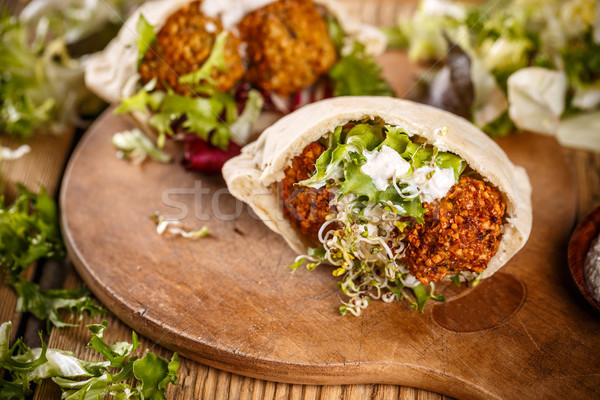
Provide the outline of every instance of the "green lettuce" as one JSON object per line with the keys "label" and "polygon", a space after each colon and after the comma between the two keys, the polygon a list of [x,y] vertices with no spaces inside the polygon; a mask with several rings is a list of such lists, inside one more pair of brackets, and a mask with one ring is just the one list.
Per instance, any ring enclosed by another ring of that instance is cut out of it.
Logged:
{"label": "green lettuce", "polygon": [[[22,278],[22,274],[28,266],[41,258],[63,259],[65,255],[65,249],[60,233],[56,203],[47,194],[43,188],[37,195],[29,191],[23,186],[19,186],[19,193],[12,206],[0,206],[0,265],[6,272],[8,284],[15,292],[17,296],[17,312],[30,312],[38,318],[47,322],[49,331],[50,324],[59,327],[70,326],[61,319],[59,310],[77,311],[80,320],[85,312],[91,315],[101,314],[105,311],[95,304],[86,290],[78,290],[58,289],[42,290],[38,285]],[[5,202],[0,196],[0,204]]]}
{"label": "green lettuce", "polygon": [[224,71],[226,68],[225,51],[226,42],[228,35],[228,31],[222,31],[217,37],[211,53],[207,59],[199,69],[191,73],[184,75],[179,78],[179,82],[182,83],[189,84],[196,88],[201,87],[202,84],[214,85],[214,80],[211,75],[215,68],[220,71]]}
{"label": "green lettuce", "polygon": [[157,37],[153,27],[146,19],[141,13],[137,25],[137,36],[136,43],[138,47],[138,62],[141,62],[147,52],[155,41]]}
{"label": "green lettuce", "polygon": [[394,96],[394,93],[389,84],[381,75],[381,68],[372,56],[366,53],[364,44],[355,41],[353,51],[349,54],[341,57],[339,61],[332,67],[328,73],[334,84],[334,96],[356,96],[360,95],[383,96]]}
{"label": "green lettuce", "polygon": [[[0,325],[0,371],[6,379],[9,375],[11,380],[0,379],[0,399],[24,399],[26,395],[31,393],[30,386],[32,382],[39,383],[45,379],[52,379],[61,389],[63,399],[102,399],[108,396],[119,399],[142,400],[146,399],[159,400],[165,399],[165,392],[169,384],[176,384],[178,379],[179,357],[175,352],[170,361],[147,351],[143,359],[132,355],[139,345],[136,333],[132,332],[132,342],[117,342],[110,346],[104,340],[104,332],[109,324],[104,320],[101,324],[89,325],[92,335],[88,347],[103,356],[103,361],[90,362],[76,358],[73,353],[56,349],[49,349],[42,339],[42,348],[31,349],[20,339],[11,347],[9,343],[12,325],[9,321]],[[130,378],[134,378],[134,384],[126,383]]]}
{"label": "green lettuce", "polygon": [[60,233],[58,219],[58,213],[56,203],[47,194],[43,188],[37,196],[23,186],[19,186],[19,194],[11,206],[5,205],[4,197],[0,195],[0,265],[5,268],[9,275],[16,278],[32,263],[41,258],[64,258],[65,250]]}

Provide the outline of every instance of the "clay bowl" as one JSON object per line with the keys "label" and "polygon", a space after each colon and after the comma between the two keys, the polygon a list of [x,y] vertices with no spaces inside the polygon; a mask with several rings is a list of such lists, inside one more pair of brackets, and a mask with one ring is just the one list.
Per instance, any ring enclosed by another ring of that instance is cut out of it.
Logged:
{"label": "clay bowl", "polygon": [[589,213],[576,227],[571,236],[568,247],[568,262],[570,271],[574,281],[578,288],[585,298],[596,310],[600,312],[600,302],[594,298],[586,284],[583,269],[586,256],[592,242],[600,233],[600,206]]}

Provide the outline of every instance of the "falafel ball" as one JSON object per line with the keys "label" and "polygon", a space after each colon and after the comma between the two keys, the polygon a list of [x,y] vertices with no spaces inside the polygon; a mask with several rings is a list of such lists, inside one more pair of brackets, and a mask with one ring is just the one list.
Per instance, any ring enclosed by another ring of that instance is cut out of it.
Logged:
{"label": "falafel ball", "polygon": [[248,69],[245,79],[264,90],[284,96],[292,94],[316,82],[320,76],[330,69],[336,61],[337,55],[335,47],[329,34],[326,22],[311,0],[279,0],[246,15],[238,25],[242,40],[247,43]]}
{"label": "falafel ball", "polygon": [[497,251],[500,243],[501,227],[506,207],[505,203],[498,189],[474,178],[462,177],[450,190],[445,197],[423,205],[427,210],[422,225],[416,224],[409,230],[405,230],[407,246],[402,260],[412,274],[424,285],[441,280],[448,275],[452,275],[461,271],[482,272]]}
{"label": "falafel ball", "polygon": [[283,204],[284,214],[300,232],[318,240],[318,233],[321,227],[327,220],[327,216],[336,212],[335,206],[331,205],[330,201],[334,198],[334,193],[327,187],[316,189],[295,184],[308,178],[315,170],[315,162],[326,148],[316,141],[305,147],[301,154],[293,158],[291,166],[285,169],[285,177],[279,183],[279,191]]}
{"label": "falafel ball", "polygon": [[[139,69],[141,80],[144,84],[157,77],[156,89],[164,90],[169,87],[179,94],[189,96],[193,94],[193,86],[179,83],[178,79],[182,76],[200,69],[211,53],[217,37],[224,30],[220,20],[208,17],[201,12],[201,1],[194,1],[171,15],[157,34],[156,40],[144,56]],[[240,80],[244,73],[244,68],[240,52],[241,40],[230,31],[225,44],[224,55],[226,66],[225,70],[213,69],[211,77],[215,80],[214,87],[220,91],[226,91],[230,89]]]}

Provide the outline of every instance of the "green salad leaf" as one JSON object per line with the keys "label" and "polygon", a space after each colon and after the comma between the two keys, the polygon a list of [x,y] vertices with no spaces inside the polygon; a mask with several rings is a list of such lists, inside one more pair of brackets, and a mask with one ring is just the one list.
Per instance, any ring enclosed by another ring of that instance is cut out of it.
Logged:
{"label": "green salad leaf", "polygon": [[429,284],[431,288],[429,294],[427,291],[427,287],[420,283],[417,287],[411,288],[416,300],[416,303],[410,304],[421,313],[425,312],[424,311],[424,307],[429,299],[433,299],[439,301],[445,301],[444,295],[439,294],[435,296],[434,291],[433,285]]}
{"label": "green salad leaf", "polygon": [[91,316],[104,314],[104,309],[98,306],[91,300],[89,291],[82,289],[55,289],[41,290],[38,284],[21,279],[11,283],[10,285],[16,293],[18,297],[16,309],[17,312],[30,312],[35,315],[38,319],[47,321],[48,326],[46,331],[50,331],[50,323],[56,327],[77,326],[63,321],[59,313],[60,310],[68,310],[72,317],[74,312],[77,312],[79,321],[83,318],[84,312]]}
{"label": "green salad leaf", "polygon": [[140,383],[139,390],[142,399],[157,400],[165,399],[165,390],[169,383],[176,384],[178,378],[177,373],[179,366],[179,361],[177,353],[174,353],[173,358],[169,361],[165,359],[147,351],[144,357],[138,360],[133,363],[133,374]]}
{"label": "green salad leaf", "polygon": [[226,41],[228,36],[228,31],[222,31],[217,37],[211,52],[208,58],[198,70],[182,76],[179,78],[179,82],[189,84],[196,88],[201,87],[202,84],[214,85],[214,80],[212,77],[212,73],[215,68],[218,70],[223,71],[226,69],[225,50]]}
{"label": "green salad leaf", "polygon": [[21,185],[16,199],[12,205],[6,207],[3,196],[0,196],[0,252],[0,263],[7,271],[11,277],[16,278],[33,262],[40,258],[64,258],[65,251],[59,229],[57,208],[54,200],[49,197],[44,189],[41,189],[38,196]]}
{"label": "green salad leaf", "polygon": [[[140,344],[134,331],[132,335],[133,343],[117,342],[112,345],[105,343],[103,335],[108,323],[104,321],[100,324],[87,326],[92,332],[92,337],[88,346],[103,356],[105,361],[91,362],[79,359],[69,352],[55,349],[49,349],[42,339],[42,348],[29,348],[20,339],[11,347],[9,343],[12,325],[9,321],[0,325],[0,370],[6,379],[0,379],[0,399],[24,399],[27,394],[31,393],[30,382],[40,383],[43,379],[52,379],[61,389],[63,399],[103,399],[109,396],[119,399],[142,400],[146,399],[159,400],[165,399],[165,392],[169,384],[176,384],[178,377],[179,359],[176,352],[170,361],[147,351],[142,359],[131,355]],[[125,382],[131,378],[135,379],[134,386]]]}
{"label": "green salad leaf", "polygon": [[[166,92],[160,91],[151,92],[151,86],[146,85],[130,98],[123,99],[120,106],[114,112],[118,114],[135,111],[140,111],[152,114],[149,124],[158,131],[158,137],[157,144],[159,148],[163,148],[167,135],[171,136],[175,134],[171,125],[181,120],[186,132],[196,135],[211,142],[215,146],[226,149],[231,134],[229,126],[237,120],[237,106],[232,94],[214,91],[210,96],[192,98],[185,96],[179,95],[171,91]],[[223,113],[225,118],[220,118]]]}
{"label": "green salad leaf", "polygon": [[[425,146],[412,141],[408,134],[403,128],[387,126],[380,121],[366,121],[366,122],[337,127],[329,136],[330,147],[324,151],[315,163],[315,173],[307,179],[298,183],[303,186],[318,187],[325,185],[339,186],[337,193],[341,195],[354,194],[359,201],[367,203],[391,203],[402,206],[405,215],[414,217],[418,222],[422,222],[425,210],[418,197],[407,198],[401,196],[392,184],[382,191],[377,189],[371,177],[365,173],[361,168],[366,162],[363,151],[381,150],[383,146],[387,146],[399,153],[402,158],[410,162],[414,170],[432,164],[442,169],[451,168],[457,181],[467,164],[457,155],[447,152],[440,152],[432,146]],[[406,188],[406,184],[399,183],[401,189]]]}
{"label": "green salad leaf", "polygon": [[[0,206],[0,264],[7,273],[8,284],[15,292],[17,296],[17,312],[30,312],[40,319],[47,321],[49,330],[50,324],[58,327],[71,326],[61,319],[59,310],[77,311],[81,320],[84,311],[91,315],[101,314],[105,311],[93,303],[88,292],[84,290],[55,289],[43,290],[36,284],[23,279],[22,275],[26,268],[34,262],[42,258],[62,259],[65,255],[64,245],[60,234],[57,207],[53,199],[48,196],[43,188],[37,195],[27,189],[21,185],[16,199],[11,206]],[[4,199],[0,196],[0,203],[4,203]]]}
{"label": "green salad leaf", "polygon": [[353,51],[349,54],[341,57],[339,61],[332,67],[328,73],[334,84],[334,96],[354,96],[361,95],[384,96],[394,96],[394,93],[389,84],[381,75],[381,68],[377,63],[374,58],[366,53],[364,44],[359,42],[355,42]]}
{"label": "green salad leaf", "polygon": [[137,25],[137,36],[136,43],[138,47],[138,62],[141,62],[147,52],[155,41],[157,37],[153,27],[146,19],[143,14],[140,14],[139,19]]}
{"label": "green salad leaf", "polygon": [[134,163],[139,163],[143,161],[148,157],[158,162],[167,163],[171,161],[171,156],[156,147],[154,144],[141,130],[135,128],[131,130],[115,133],[111,140],[114,147],[118,149],[117,157],[133,160]]}

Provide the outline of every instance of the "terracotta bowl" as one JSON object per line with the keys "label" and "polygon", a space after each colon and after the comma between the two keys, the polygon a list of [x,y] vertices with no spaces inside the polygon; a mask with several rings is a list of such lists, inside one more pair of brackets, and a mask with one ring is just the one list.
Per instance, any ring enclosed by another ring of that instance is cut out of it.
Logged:
{"label": "terracotta bowl", "polygon": [[597,207],[584,218],[577,226],[571,236],[568,247],[568,262],[570,271],[575,283],[585,298],[596,310],[600,312],[600,301],[595,299],[586,284],[583,272],[583,268],[586,256],[592,242],[600,233],[600,207]]}

